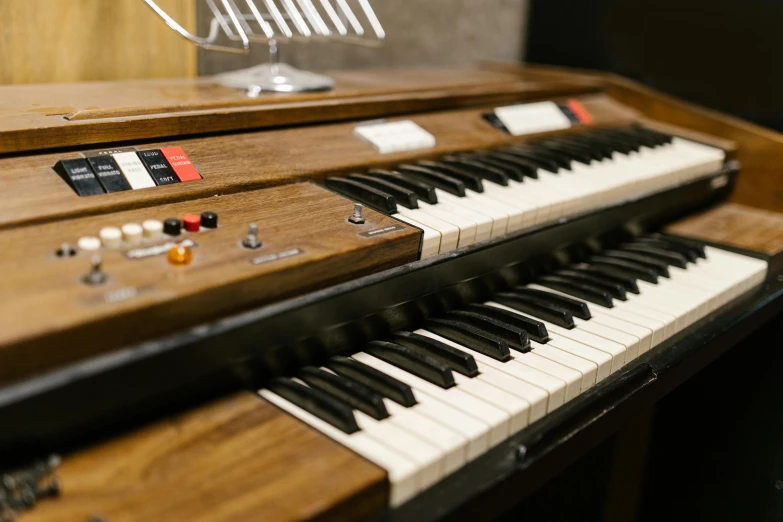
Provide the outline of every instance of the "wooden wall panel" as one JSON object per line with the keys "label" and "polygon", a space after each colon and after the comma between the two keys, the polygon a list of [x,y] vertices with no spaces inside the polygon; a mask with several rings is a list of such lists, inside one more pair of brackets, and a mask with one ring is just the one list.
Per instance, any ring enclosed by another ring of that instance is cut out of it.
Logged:
{"label": "wooden wall panel", "polygon": [[[140,0],[0,0],[0,83],[38,83],[196,76],[196,48],[173,32]],[[159,4],[190,30],[195,28],[195,0],[159,0]]]}

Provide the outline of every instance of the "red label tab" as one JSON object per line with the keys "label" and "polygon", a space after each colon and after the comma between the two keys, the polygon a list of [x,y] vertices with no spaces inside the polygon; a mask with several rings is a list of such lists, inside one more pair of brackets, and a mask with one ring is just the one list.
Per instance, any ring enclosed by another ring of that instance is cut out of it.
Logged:
{"label": "red label tab", "polygon": [[566,104],[578,119],[580,123],[588,125],[593,123],[593,120],[591,116],[584,106],[576,99],[569,99]]}
{"label": "red label tab", "polygon": [[160,150],[171,166],[181,182],[197,180],[202,179],[200,175],[189,159],[186,155],[181,147],[171,147],[160,149]]}

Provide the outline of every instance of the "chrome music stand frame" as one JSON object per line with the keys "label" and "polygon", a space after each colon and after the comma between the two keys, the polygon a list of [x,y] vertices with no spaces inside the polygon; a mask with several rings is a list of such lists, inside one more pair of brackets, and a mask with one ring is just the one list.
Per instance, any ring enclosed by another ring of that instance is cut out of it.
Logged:
{"label": "chrome music stand frame", "polygon": [[243,12],[234,0],[204,0],[213,15],[207,37],[191,34],[153,0],[143,0],[170,28],[195,45],[207,50],[237,54],[249,54],[251,43],[266,43],[269,47],[270,58],[269,63],[216,75],[216,80],[222,85],[245,90],[252,98],[263,92],[300,92],[330,90],[335,82],[328,76],[300,70],[279,61],[279,43],[298,41],[308,42],[322,40],[378,47],[385,39],[385,32],[368,0],[244,0],[249,12]]}

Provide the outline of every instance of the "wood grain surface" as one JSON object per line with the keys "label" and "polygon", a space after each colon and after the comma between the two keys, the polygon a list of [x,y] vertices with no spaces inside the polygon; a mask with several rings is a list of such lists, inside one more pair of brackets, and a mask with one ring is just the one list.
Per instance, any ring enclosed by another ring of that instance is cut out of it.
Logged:
{"label": "wood grain surface", "polygon": [[[0,20],[3,26],[0,32],[0,84],[17,84],[158,78],[192,77],[196,75],[196,48],[171,30],[141,0],[3,0],[0,4]],[[188,30],[196,31],[196,0],[159,0],[159,5],[166,10]],[[0,105],[8,101],[4,94],[0,94]],[[39,108],[52,107],[45,102]]]}
{"label": "wood grain surface", "polygon": [[155,138],[360,118],[369,118],[421,111],[428,111],[592,92],[597,91],[594,86],[560,80],[544,82],[527,81],[515,74],[469,69],[424,69],[420,70],[388,70],[330,73],[336,81],[336,88],[330,92],[303,94],[270,94],[250,99],[242,91],[217,85],[212,78],[87,83],[58,85],[0,86],[0,154],[49,148]]}
{"label": "wood grain surface", "polygon": [[[232,313],[414,261],[418,258],[421,231],[366,208],[366,224],[356,225],[348,222],[354,203],[313,184],[301,183],[285,186],[116,213],[0,232],[0,242],[6,255],[0,261],[0,384],[70,362],[188,327]],[[80,236],[97,235],[101,228],[205,212],[218,212],[219,228],[178,236],[196,241],[190,266],[171,266],[165,254],[133,260],[125,256],[129,248],[99,251],[108,280],[102,285],[85,285],[80,279],[88,272],[91,254],[83,251],[71,258],[58,258],[54,252],[63,241],[75,244]],[[240,245],[250,223],[257,223],[263,246],[254,251]],[[252,260],[300,248],[300,254],[256,264]],[[364,238],[358,234],[391,225],[399,225],[399,230]]]}
{"label": "wood grain surface", "polygon": [[[80,198],[52,169],[58,160],[81,157],[75,152],[61,152],[8,157],[0,160],[0,229],[23,224],[50,222],[54,220],[127,209],[312,179],[318,180],[330,175],[398,164],[405,161],[459,151],[490,147],[541,137],[537,135],[516,138],[494,128],[482,118],[482,114],[493,110],[494,105],[478,108],[426,113],[392,118],[388,120],[411,119],[436,137],[435,148],[390,154],[380,154],[370,144],[354,135],[355,123],[335,123],[157,142],[135,144],[139,150],[180,145],[203,175],[203,180],[139,190]],[[596,125],[626,124],[634,120],[636,113],[602,95],[586,95],[579,98],[594,117]],[[566,132],[580,132],[578,126]]]}
{"label": "wood grain surface", "polygon": [[251,393],[242,393],[207,405],[65,457],[58,474],[62,487],[62,497],[40,502],[36,507],[19,517],[19,522],[87,522],[91,516],[99,516],[107,522],[147,522],[160,521],[217,522],[240,521],[286,522],[301,521],[343,522],[371,520],[386,508],[388,488],[384,471]]}
{"label": "wood grain surface", "polygon": [[734,203],[727,203],[702,213],[691,216],[670,225],[666,228],[667,232],[706,241],[719,243],[776,256],[783,253],[783,213],[774,212],[750,207]]}

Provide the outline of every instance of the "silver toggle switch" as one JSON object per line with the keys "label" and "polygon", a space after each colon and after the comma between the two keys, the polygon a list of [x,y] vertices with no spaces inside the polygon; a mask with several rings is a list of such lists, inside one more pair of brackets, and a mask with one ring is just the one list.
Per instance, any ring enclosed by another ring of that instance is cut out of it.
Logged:
{"label": "silver toggle switch", "polygon": [[363,216],[363,205],[358,203],[354,205],[353,214],[347,219],[354,224],[365,224],[365,219]]}
{"label": "silver toggle switch", "polygon": [[256,224],[249,225],[247,237],[242,242],[243,246],[250,249],[256,249],[262,246],[262,244],[258,237],[258,228]]}
{"label": "silver toggle switch", "polygon": [[102,270],[102,261],[100,256],[96,255],[91,258],[91,263],[90,270],[82,279],[85,284],[96,285],[103,284],[107,278],[106,274]]}

